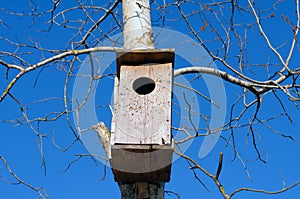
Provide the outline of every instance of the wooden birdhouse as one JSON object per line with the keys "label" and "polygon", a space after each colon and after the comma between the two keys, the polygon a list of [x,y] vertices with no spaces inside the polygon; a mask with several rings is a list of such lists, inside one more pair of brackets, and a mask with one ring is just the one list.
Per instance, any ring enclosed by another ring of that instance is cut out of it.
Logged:
{"label": "wooden birdhouse", "polygon": [[164,49],[160,50],[139,50],[127,52],[121,51],[117,53],[117,77],[115,81],[114,100],[114,116],[112,124],[111,151],[111,162],[116,181],[121,182],[134,182],[139,181],[148,182],[160,182],[169,181],[173,149],[171,131],[171,104],[172,98],[173,76],[174,50],[170,49]]}

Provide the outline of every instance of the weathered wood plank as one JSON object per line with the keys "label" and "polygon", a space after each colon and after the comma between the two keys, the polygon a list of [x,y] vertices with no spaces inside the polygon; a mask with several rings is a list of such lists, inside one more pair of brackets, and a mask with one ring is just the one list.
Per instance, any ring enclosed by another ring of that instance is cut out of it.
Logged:
{"label": "weathered wood plank", "polygon": [[[118,101],[115,105],[116,123],[115,134],[112,140],[113,144],[170,144],[171,140],[171,133],[170,129],[171,123],[171,104],[172,88],[173,72],[172,63],[166,63],[164,64],[158,64],[139,66],[129,66],[125,65],[121,67],[121,73],[118,91]],[[147,92],[147,85],[151,87],[151,83],[147,82],[147,78],[151,79],[153,84],[154,90],[148,94],[140,94],[134,90],[133,84],[141,78],[145,80],[138,83],[140,87],[146,87]]]}

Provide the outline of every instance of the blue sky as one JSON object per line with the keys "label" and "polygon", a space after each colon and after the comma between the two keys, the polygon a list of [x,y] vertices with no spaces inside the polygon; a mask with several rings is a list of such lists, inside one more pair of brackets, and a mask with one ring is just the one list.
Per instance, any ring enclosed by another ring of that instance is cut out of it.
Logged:
{"label": "blue sky", "polygon": [[[100,162],[85,156],[78,161],[71,163],[78,158],[77,154],[88,154],[87,150],[80,142],[76,142],[71,148],[64,152],[58,149],[57,145],[64,148],[73,142],[74,136],[63,117],[55,122],[33,123],[33,126],[46,135],[43,139],[43,150],[47,167],[43,167],[38,144],[38,138],[28,125],[18,125],[13,120],[22,117],[20,107],[8,96],[0,105],[0,154],[6,158],[13,171],[23,180],[36,187],[44,187],[50,197],[59,199],[70,198],[78,199],[85,198],[120,198],[120,193],[117,185],[114,181],[111,170]],[[226,147],[226,142],[220,139],[210,153],[203,160],[198,157],[200,147],[203,142],[203,138],[195,139],[185,154],[192,156],[204,167],[213,174],[217,168],[219,153],[224,152],[224,164],[220,179],[228,193],[239,187],[249,187],[274,191],[283,188],[283,176],[287,186],[300,179],[299,164],[300,137],[299,133],[300,125],[299,110],[287,98],[284,94],[278,93],[290,114],[295,121],[291,125],[286,117],[280,117],[267,123],[275,129],[294,137],[295,141],[285,138],[270,131],[261,125],[256,125],[255,130],[260,141],[258,146],[266,163],[256,160],[257,156],[249,139],[247,143],[247,134],[248,128],[242,128],[236,131],[235,136],[238,151],[246,164],[252,179],[247,178],[247,173],[238,159],[233,160],[234,155],[231,147]],[[57,63],[40,70],[34,71],[20,79],[11,92],[27,108],[26,112],[30,118],[42,117],[51,112],[64,111],[63,94],[66,72],[61,70],[61,66]],[[48,34],[38,31],[47,29],[48,24],[42,23],[49,15],[34,18],[34,23],[31,27],[32,17],[10,17],[3,9],[0,13],[0,19],[10,26],[1,25],[0,37],[7,37],[13,41],[30,42],[38,40],[43,47],[51,49],[64,49],[74,31],[60,28],[54,26]],[[185,159],[177,159],[172,166],[171,181],[166,186],[166,190],[176,192],[183,198],[222,198],[212,181],[197,170],[197,174],[210,190],[209,192],[195,179]],[[0,182],[0,196],[5,199],[18,198],[37,198],[37,193],[23,185],[14,185],[6,182],[15,182],[14,178],[9,174],[4,164],[0,162],[0,176],[4,178]],[[97,107],[96,111],[98,119],[109,125],[111,119],[111,114],[107,103],[111,103],[111,96],[113,81],[110,77],[99,81],[97,89],[94,91]],[[293,17],[289,10],[294,10],[291,4],[279,4],[274,21],[270,20],[265,24],[266,30],[275,44],[281,44],[290,33],[281,16],[285,15]],[[255,28],[249,34],[248,57],[251,63],[264,63],[271,59],[274,64],[278,62],[265,46],[265,42]],[[271,94],[264,97],[259,117],[264,119],[281,114],[280,105]],[[299,186],[280,195],[268,195],[245,192],[234,197],[241,199],[257,198],[268,199],[297,198],[300,191]],[[223,86],[226,92],[226,110],[230,110],[230,104],[237,99],[237,93],[241,92],[240,88],[225,82]],[[4,1],[1,6],[6,10],[20,12],[29,10],[27,1]],[[210,104],[198,96],[195,101],[199,104],[199,112],[210,115],[211,109]],[[167,26],[174,31],[184,34],[188,32],[184,27],[182,21],[177,22],[169,21]],[[10,71],[8,80],[5,80],[5,70],[0,67],[0,93],[11,78],[15,75],[15,71]],[[202,76],[199,81],[193,82],[192,86],[205,94],[209,94],[209,90]],[[265,78],[264,68],[250,68],[248,75],[257,79]],[[177,54],[175,68],[187,66],[195,62]],[[43,54],[34,49],[32,54],[21,56],[29,62],[33,63],[37,62]],[[166,40],[161,46],[173,48],[178,51],[183,47],[178,43]],[[1,51],[14,51],[14,47],[1,39]],[[72,78],[68,86],[68,96],[71,97],[75,78]],[[76,2],[63,3],[60,9],[76,6]],[[241,122],[247,122],[253,114],[252,108],[245,116]],[[243,15],[238,21],[253,22],[253,18]],[[49,9],[50,2],[43,2],[38,5],[43,9]],[[191,18],[192,22],[200,27],[205,22]],[[291,63],[296,64],[299,55],[298,48]],[[173,124],[179,124],[181,118],[174,114]],[[32,103],[36,101],[53,97],[58,97],[46,102]],[[69,18],[79,18],[76,13],[70,13]],[[7,57],[0,57],[7,62],[11,60]],[[177,198],[173,195],[166,195],[166,198]],[[281,52],[286,55],[286,49],[282,47]],[[220,64],[216,63],[217,68],[224,69]],[[204,121],[200,120],[198,125],[205,125]],[[223,136],[229,136],[229,132],[223,132]],[[188,11],[197,7],[186,7]],[[211,37],[208,30],[206,40]],[[194,53],[187,50],[185,55]],[[212,42],[211,47],[219,47]],[[74,71],[79,71],[79,63]],[[45,57],[50,56],[49,52],[45,53]],[[183,111],[174,106],[174,110]],[[114,70],[114,62],[110,66]],[[229,119],[229,111],[225,116]],[[85,60],[85,55],[79,57]],[[267,6],[263,2],[261,7]],[[112,72],[106,69],[106,73]],[[102,5],[103,1],[98,4]]]}

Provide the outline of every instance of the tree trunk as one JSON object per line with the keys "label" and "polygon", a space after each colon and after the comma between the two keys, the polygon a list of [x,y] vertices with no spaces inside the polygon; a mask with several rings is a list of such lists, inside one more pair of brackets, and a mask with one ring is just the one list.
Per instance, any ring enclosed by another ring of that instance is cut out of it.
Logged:
{"label": "tree trunk", "polygon": [[124,39],[124,48],[129,50],[146,49],[154,49],[153,34],[151,24],[150,11],[149,0],[123,0],[123,19],[124,29],[123,33]]}
{"label": "tree trunk", "polygon": [[[155,49],[153,38],[153,34],[151,24],[150,11],[150,7],[149,0],[123,0],[123,17],[124,29],[123,33],[124,39],[124,48],[128,50]],[[119,187],[122,195],[122,199],[164,199],[164,183],[134,182],[136,183],[119,183]]]}
{"label": "tree trunk", "polygon": [[164,199],[164,183],[153,183],[141,182],[137,182],[135,183],[131,183],[123,184],[119,183],[119,187],[122,195],[122,199]]}

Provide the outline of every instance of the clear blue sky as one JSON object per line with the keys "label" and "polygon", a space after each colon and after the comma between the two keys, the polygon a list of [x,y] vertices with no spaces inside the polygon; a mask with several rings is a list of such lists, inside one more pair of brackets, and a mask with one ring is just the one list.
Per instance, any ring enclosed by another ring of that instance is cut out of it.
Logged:
{"label": "clear blue sky", "polygon": [[[105,168],[103,164],[88,157],[83,157],[64,172],[68,165],[77,158],[76,154],[88,154],[87,150],[79,141],[65,152],[60,151],[54,144],[65,147],[72,143],[74,136],[63,118],[55,122],[43,123],[39,126],[42,134],[48,135],[43,138],[43,151],[45,156],[46,168],[41,165],[42,161],[38,146],[38,138],[28,125],[21,125],[8,121],[23,117],[20,108],[11,98],[7,97],[0,105],[0,154],[6,158],[13,171],[23,180],[36,187],[45,187],[50,197],[55,199],[110,198],[120,198],[120,193],[117,185],[114,181],[110,168]],[[248,144],[246,140],[247,128],[239,129],[235,135],[238,151],[243,158],[251,175],[251,179],[248,178],[240,161],[236,159],[232,163],[233,151],[221,138],[211,152],[204,159],[199,159],[198,155],[203,139],[201,138],[194,141],[186,152],[197,160],[200,164],[213,173],[217,168],[219,153],[224,152],[224,163],[221,175],[221,181],[228,193],[239,187],[248,187],[274,191],[283,188],[282,176],[288,186],[300,179],[299,163],[300,137],[299,133],[300,123],[299,112],[291,102],[283,95],[279,93],[295,123],[291,125],[285,117],[280,117],[267,123],[275,129],[294,137],[295,141],[279,136],[260,125],[254,127],[260,138],[259,148],[268,163],[258,162],[250,138]],[[62,99],[66,73],[58,69],[60,65],[56,64],[45,68],[42,72],[38,70],[26,75],[16,84],[11,92],[28,108],[26,112],[30,118],[43,117],[49,112],[65,110]],[[53,28],[48,35],[37,30],[44,30],[49,25],[39,23],[49,16],[34,19],[37,25],[31,26],[31,17],[10,17],[2,10],[0,14],[0,19],[10,26],[0,25],[0,36],[9,38],[14,41],[28,42],[29,37],[33,40],[39,40],[43,47],[53,49],[63,49],[73,33],[63,29]],[[183,199],[196,198],[222,198],[213,182],[201,173],[197,172],[210,191],[208,192],[194,177],[186,161],[178,158],[172,165],[171,181],[166,186],[166,190],[178,193]],[[0,175],[3,179],[0,183],[0,198],[7,199],[13,199],[22,198],[26,199],[37,198],[37,193],[23,185],[10,185],[6,181],[14,183],[15,179],[10,175],[1,161],[0,166]],[[257,32],[250,32],[249,36],[254,42],[248,46],[249,57],[256,60],[252,62],[264,62],[268,53],[265,43]],[[245,192],[238,195],[234,198],[243,199],[257,198],[266,199],[291,199],[298,198],[300,191],[300,186],[279,195],[268,195]],[[283,27],[281,17],[276,12],[274,20],[264,26],[275,43],[281,43],[284,39],[282,35],[289,34]],[[108,78],[99,83],[96,93],[96,106],[100,106],[111,101],[112,80]],[[259,118],[265,119],[271,116],[275,116],[282,112],[278,103],[270,96],[265,96]],[[1,3],[6,10],[20,12],[24,10],[28,11],[28,1],[19,1],[6,1]],[[227,110],[229,111],[231,103],[236,99],[236,93],[240,92],[240,88],[224,83],[228,105]],[[109,124],[111,116],[109,109],[105,106],[97,109],[97,118]],[[178,55],[176,59],[175,68],[186,66],[196,60],[186,60]],[[0,93],[8,82],[5,78],[5,70],[0,67]],[[30,63],[34,63],[40,59],[41,53],[35,53],[24,56]],[[0,50],[10,52],[15,49],[1,39],[0,44]],[[201,88],[206,85],[201,80],[192,86],[201,90],[204,94],[208,94],[207,88]],[[209,113],[211,109],[208,104],[199,104],[201,113]],[[184,34],[188,31],[170,22],[170,28]],[[180,48],[178,43],[170,42],[164,41],[163,47]],[[47,102],[35,103],[31,102],[51,97],[60,97]],[[280,7],[283,14],[289,15],[292,7]],[[74,2],[64,2],[61,8],[67,8],[77,4]],[[73,78],[68,87],[68,96],[72,97]],[[40,7],[49,8],[50,2],[39,3]],[[252,117],[253,110],[242,120],[245,122]],[[174,116],[174,123],[179,124],[179,118]],[[263,74],[256,73],[258,79],[263,78]],[[299,52],[291,62],[296,63]],[[177,198],[172,195],[166,195],[166,198]],[[10,71],[10,78],[14,75],[14,71]],[[224,132],[223,136],[229,136],[229,132]],[[9,58],[5,57],[1,58],[9,62]],[[38,127],[37,123],[33,123],[34,128]],[[76,18],[74,14],[69,17]],[[79,58],[85,59],[85,55]],[[249,22],[254,20],[249,18]],[[192,53],[187,50],[187,54]],[[230,118],[227,113],[226,118]]]}

